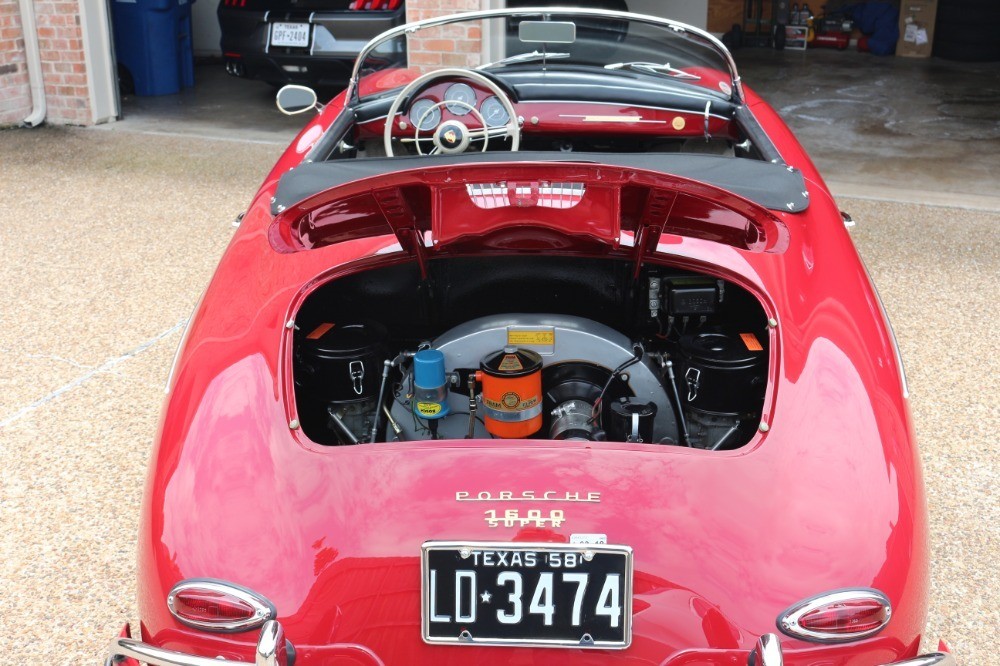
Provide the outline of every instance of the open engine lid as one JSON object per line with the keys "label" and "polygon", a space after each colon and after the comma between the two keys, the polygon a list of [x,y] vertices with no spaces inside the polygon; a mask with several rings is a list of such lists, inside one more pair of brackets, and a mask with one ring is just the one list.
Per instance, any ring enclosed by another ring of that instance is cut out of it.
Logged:
{"label": "open engine lid", "polygon": [[269,230],[269,241],[278,252],[297,252],[362,238],[395,234],[402,249],[416,258],[425,274],[428,257],[446,253],[573,252],[634,255],[637,268],[644,255],[655,252],[662,234],[670,234],[726,244],[748,252],[782,252],[788,247],[788,229],[778,215],[758,204],[720,187],[682,177],[629,167],[570,162],[467,163],[452,165],[420,160],[421,168],[362,178],[317,192],[279,211]]}
{"label": "open engine lid", "polygon": [[395,173],[411,169],[425,169],[439,166],[470,165],[519,162],[524,163],[583,164],[615,166],[646,170],[706,183],[733,193],[771,210],[796,213],[807,210],[809,202],[802,173],[792,167],[761,161],[705,155],[648,153],[622,154],[596,153],[573,153],[571,157],[563,153],[535,151],[531,152],[514,152],[466,153],[453,156],[372,158],[305,163],[282,176],[272,206],[272,214],[276,214],[322,191],[360,179]]}

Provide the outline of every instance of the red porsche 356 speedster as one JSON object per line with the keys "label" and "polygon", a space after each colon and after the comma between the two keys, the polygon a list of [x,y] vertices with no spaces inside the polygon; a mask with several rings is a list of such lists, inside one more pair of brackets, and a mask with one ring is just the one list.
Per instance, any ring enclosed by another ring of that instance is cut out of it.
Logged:
{"label": "red porsche 356 speedster", "polygon": [[[363,48],[347,90],[319,110],[265,178],[196,310],[175,361],[145,494],[138,550],[140,622],[112,642],[109,664],[149,663],[158,666],[476,664],[952,665],[947,649],[920,654],[928,597],[927,518],[903,370],[888,322],[839,210],[809,158],[776,113],[741,82],[730,54],[711,34],[668,20],[609,10],[498,9],[422,21],[387,31]],[[317,106],[311,90],[292,87],[279,92],[279,106],[292,113]]]}

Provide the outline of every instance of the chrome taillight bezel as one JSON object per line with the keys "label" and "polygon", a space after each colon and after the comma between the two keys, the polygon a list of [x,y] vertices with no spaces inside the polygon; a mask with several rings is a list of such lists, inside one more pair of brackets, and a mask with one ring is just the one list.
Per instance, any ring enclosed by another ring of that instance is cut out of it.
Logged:
{"label": "chrome taillight bezel", "polygon": [[[179,622],[187,626],[216,633],[239,633],[260,627],[268,620],[275,619],[277,615],[276,608],[267,598],[245,587],[224,580],[200,578],[202,579],[186,579],[175,585],[169,592],[166,602],[171,615]],[[243,620],[211,622],[194,620],[181,616],[177,611],[174,603],[177,593],[191,589],[201,589],[229,595],[248,604],[254,611],[253,616]]]}
{"label": "chrome taillight bezel", "polygon": [[[781,632],[793,638],[819,643],[843,643],[855,641],[874,636],[884,629],[891,620],[892,612],[891,603],[886,595],[874,588],[848,588],[823,593],[796,603],[781,613],[776,620],[776,625]],[[878,627],[864,631],[847,634],[815,631],[802,626],[799,621],[806,614],[829,605],[850,601],[875,601],[884,607],[886,612],[885,620]]]}

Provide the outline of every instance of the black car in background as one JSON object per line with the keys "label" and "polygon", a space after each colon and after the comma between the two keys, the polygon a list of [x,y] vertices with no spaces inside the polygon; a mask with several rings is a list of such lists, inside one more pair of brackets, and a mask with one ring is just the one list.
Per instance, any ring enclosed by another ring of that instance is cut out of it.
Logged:
{"label": "black car in background", "polygon": [[228,72],[235,76],[261,80],[277,86],[296,83],[322,88],[343,86],[349,80],[355,57],[369,40],[384,31],[405,22],[405,0],[219,0],[218,17],[222,35],[220,44]]}
{"label": "black car in background", "polygon": [[[344,87],[350,78],[355,58],[367,42],[382,32],[405,22],[405,0],[220,0],[217,12],[221,30],[221,48],[228,72],[233,76],[262,80],[276,86],[294,83],[325,89]],[[628,11],[626,0],[507,0],[506,7],[568,6]],[[400,40],[390,45],[390,51],[378,54],[394,65],[405,58],[406,41]],[[516,21],[509,28],[516,30]]]}

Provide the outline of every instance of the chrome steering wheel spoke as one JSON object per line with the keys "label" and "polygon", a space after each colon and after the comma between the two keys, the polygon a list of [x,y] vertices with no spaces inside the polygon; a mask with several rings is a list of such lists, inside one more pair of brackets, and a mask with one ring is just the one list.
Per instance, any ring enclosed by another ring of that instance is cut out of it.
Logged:
{"label": "chrome steering wheel spoke", "polygon": [[508,136],[506,125],[501,127],[490,127],[470,129],[468,133],[471,140],[479,140],[495,138],[504,138]]}

